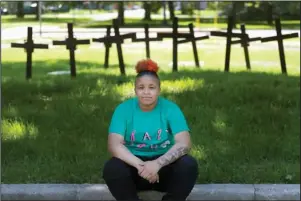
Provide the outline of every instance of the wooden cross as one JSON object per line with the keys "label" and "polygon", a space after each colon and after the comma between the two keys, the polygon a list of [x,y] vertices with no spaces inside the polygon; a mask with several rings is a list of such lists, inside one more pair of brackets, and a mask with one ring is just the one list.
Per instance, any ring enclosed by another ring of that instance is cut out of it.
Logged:
{"label": "wooden cross", "polygon": [[191,42],[192,44],[193,52],[195,60],[195,63],[196,67],[200,67],[198,56],[198,54],[196,45],[196,41],[200,40],[209,39],[209,38],[208,34],[207,36],[195,37],[194,34],[193,24],[191,23],[188,25],[190,33],[190,37],[183,40],[178,41],[178,44],[186,43],[187,42]]}
{"label": "wooden cross", "polygon": [[[109,40],[103,40],[101,37],[100,39],[96,38],[92,38],[92,41],[95,42],[103,42],[105,46],[105,58],[104,67],[107,68],[108,68],[109,64],[109,55],[110,49],[112,45],[112,42],[107,41]],[[109,39],[111,31],[111,27],[109,24],[106,28],[106,37],[108,37]]]}
{"label": "wooden cross", "polygon": [[172,38],[173,44],[173,66],[172,70],[173,72],[178,71],[177,60],[178,62],[178,38],[183,38],[188,39],[186,38],[191,38],[191,34],[189,33],[178,33],[178,19],[179,18],[175,17],[173,19],[173,27],[172,33],[160,32],[157,33],[157,37],[160,38]]}
{"label": "wooden cross", "polygon": [[106,44],[106,43],[111,45],[112,43],[116,43],[117,51],[118,55],[119,65],[120,71],[122,75],[125,75],[125,67],[123,57],[122,49],[121,45],[124,41],[124,39],[130,38],[132,39],[136,37],[136,33],[129,33],[121,35],[120,36],[119,28],[118,19],[114,19],[113,22],[113,26],[115,35],[114,36],[110,36],[107,30],[107,36],[106,36],[102,38],[97,38],[91,39],[95,42],[102,42]]}
{"label": "wooden cross", "polygon": [[146,48],[146,57],[149,58],[150,58],[150,41],[161,41],[164,39],[160,38],[149,38],[149,25],[147,24],[145,24],[144,27],[145,38],[137,38],[136,34],[135,36],[136,37],[131,40],[134,42],[145,42]]}
{"label": "wooden cross", "polygon": [[240,39],[235,41],[232,41],[231,44],[241,44],[242,48],[243,46],[245,58],[246,64],[247,69],[250,70],[251,68],[249,56],[248,45],[249,47],[249,42],[257,41],[259,40],[260,42],[261,38],[262,37],[249,38],[249,35],[247,34],[246,33],[245,24],[241,24],[240,29],[242,34],[246,34],[246,35]]}
{"label": "wooden cross", "polygon": [[66,49],[68,49],[70,54],[70,65],[71,77],[76,77],[76,69],[75,56],[75,52],[77,45],[84,44],[90,44],[90,40],[89,39],[85,40],[76,40],[78,39],[74,38],[73,31],[73,25],[72,23],[68,23],[67,25],[68,29],[68,38],[65,39],[67,40],[61,41],[53,41],[53,45],[66,45]]}
{"label": "wooden cross", "polygon": [[282,32],[281,23],[279,18],[275,19],[276,30],[277,36],[268,37],[264,38],[261,39],[261,42],[268,42],[277,40],[278,44],[279,54],[281,66],[281,69],[283,74],[287,74],[286,64],[285,57],[283,42],[284,39],[295,38],[293,37],[298,37],[298,33],[294,33],[288,34],[283,35]]}
{"label": "wooden cross", "polygon": [[16,43],[11,43],[11,47],[14,48],[24,48],[27,54],[26,72],[26,79],[30,79],[32,76],[32,53],[33,53],[35,48],[40,49],[48,49],[48,45],[46,44],[34,44],[34,42],[32,38],[32,27],[28,27],[27,30],[27,40],[24,44]]}
{"label": "wooden cross", "polygon": [[227,73],[229,70],[230,61],[231,49],[231,43],[232,37],[236,37],[241,38],[248,36],[247,35],[243,33],[233,33],[232,31],[234,19],[232,16],[229,16],[228,19],[227,28],[227,32],[213,31],[212,31],[209,33],[213,36],[224,37],[226,37],[226,47],[225,64],[225,69],[224,69]]}

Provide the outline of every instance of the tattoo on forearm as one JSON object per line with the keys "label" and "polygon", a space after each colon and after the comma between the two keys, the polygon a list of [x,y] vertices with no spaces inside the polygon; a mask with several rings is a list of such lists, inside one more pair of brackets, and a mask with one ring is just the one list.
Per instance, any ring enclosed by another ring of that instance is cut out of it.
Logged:
{"label": "tattoo on forearm", "polygon": [[188,154],[189,149],[187,147],[183,146],[182,146],[180,147],[179,147],[175,150],[171,152],[164,155],[158,159],[158,164],[162,167],[171,163],[178,159],[180,157],[186,154],[187,152]]}

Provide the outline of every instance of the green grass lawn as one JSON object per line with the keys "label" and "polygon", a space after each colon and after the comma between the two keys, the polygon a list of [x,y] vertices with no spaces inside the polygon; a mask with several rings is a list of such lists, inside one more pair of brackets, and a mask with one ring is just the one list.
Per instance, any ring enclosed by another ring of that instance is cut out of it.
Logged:
{"label": "green grass lawn", "polygon": [[[199,163],[200,174],[197,183],[300,183],[300,146],[299,142],[300,130],[300,70],[299,51],[288,49],[286,53],[288,69],[288,76],[280,75],[278,52],[273,49],[261,51],[250,48],[250,61],[261,61],[253,64],[250,72],[246,72],[242,49],[238,46],[234,47],[231,56],[231,73],[222,73],[224,62],[224,48],[207,49],[199,48],[199,59],[206,64],[200,68],[179,66],[179,73],[171,73],[170,63],[172,52],[169,46],[163,49],[151,44],[151,56],[162,68],[159,74],[162,80],[162,95],[176,102],[182,109],[192,130],[192,138],[194,145],[191,154],[196,157]],[[124,45],[124,54],[127,76],[120,79],[115,45],[111,50],[110,66],[107,70],[103,68],[104,49],[95,49],[88,46],[79,47],[76,53],[78,77],[71,80],[69,75],[52,76],[46,72],[69,69],[68,52],[62,48],[47,50],[36,50],[33,55],[33,80],[25,81],[25,55],[22,49],[2,49],[2,138],[2,183],[102,183],[101,174],[104,162],[109,158],[106,145],[108,127],[113,110],[124,99],[133,96],[134,64],[146,55],[143,47]],[[191,46],[182,46],[178,61],[193,61]],[[260,62],[272,62],[273,65],[264,67]]]}

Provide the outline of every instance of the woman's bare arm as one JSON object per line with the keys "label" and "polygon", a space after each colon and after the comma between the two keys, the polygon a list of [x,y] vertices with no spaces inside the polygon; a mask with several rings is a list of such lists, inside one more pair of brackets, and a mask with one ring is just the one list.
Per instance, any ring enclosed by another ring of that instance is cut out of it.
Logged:
{"label": "woman's bare arm", "polygon": [[163,155],[157,159],[156,160],[157,163],[159,164],[160,168],[169,164],[173,162],[182,156],[188,153],[191,147],[191,144],[190,135],[186,130],[175,135],[175,144]]}
{"label": "woman's bare arm", "polygon": [[124,142],[124,137],[116,133],[110,133],[108,137],[108,149],[109,151],[112,155],[113,156],[120,159],[130,165],[138,169],[138,168],[141,163],[142,166],[143,162],[143,161],[134,155],[125,147]]}

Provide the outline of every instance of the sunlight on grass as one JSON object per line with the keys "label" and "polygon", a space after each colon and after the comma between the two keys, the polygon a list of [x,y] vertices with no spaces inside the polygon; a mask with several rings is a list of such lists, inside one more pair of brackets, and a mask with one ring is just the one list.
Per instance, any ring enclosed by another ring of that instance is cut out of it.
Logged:
{"label": "sunlight on grass", "polygon": [[91,95],[101,94],[99,95],[105,96],[110,92],[109,89],[110,88],[106,86],[109,85],[102,79],[98,79],[96,82],[96,86],[95,91],[94,89],[91,93]]}
{"label": "sunlight on grass", "polygon": [[53,100],[53,98],[49,96],[46,96],[41,94],[37,97],[39,97],[39,99],[43,100],[45,102],[49,102]]}
{"label": "sunlight on grass", "polygon": [[13,140],[25,138],[25,137],[34,138],[36,137],[38,133],[38,129],[33,125],[31,124],[27,124],[20,121],[13,121],[5,120],[5,118],[2,122],[2,140]]}
{"label": "sunlight on grass", "polygon": [[[203,86],[204,84],[204,80],[197,80],[189,78],[184,78],[186,79],[174,80],[176,81],[162,80],[161,83],[161,93],[169,93],[174,94],[183,92],[188,91],[192,91]],[[115,92],[122,97],[123,100],[134,96],[135,95],[134,88],[134,82],[128,82],[119,86],[117,84],[114,88]]]}
{"label": "sunlight on grass", "polygon": [[179,93],[187,91],[192,91],[203,86],[204,85],[204,81],[203,79],[197,80],[189,78],[186,78],[184,79],[172,81],[171,80],[167,81],[162,81],[162,92],[165,93]]}
{"label": "sunlight on grass", "polygon": [[127,82],[127,83],[120,85],[121,86],[115,85],[113,88],[113,89],[116,93],[117,94],[120,96],[121,96],[121,100],[125,100],[126,99],[134,96],[135,95],[134,88],[134,82]]}
{"label": "sunlight on grass", "polygon": [[193,145],[192,150],[191,148],[190,154],[196,158],[198,160],[202,160],[206,159],[206,156],[205,151],[203,146],[197,145]]}
{"label": "sunlight on grass", "polygon": [[223,117],[220,115],[216,115],[216,116],[212,123],[213,126],[218,132],[223,133],[225,132],[226,128],[226,122],[225,122]]}

